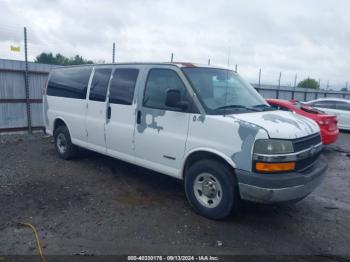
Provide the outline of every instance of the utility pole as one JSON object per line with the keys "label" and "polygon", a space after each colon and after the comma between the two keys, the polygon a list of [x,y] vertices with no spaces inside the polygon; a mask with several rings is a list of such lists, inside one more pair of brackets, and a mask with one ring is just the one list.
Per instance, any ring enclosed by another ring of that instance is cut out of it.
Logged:
{"label": "utility pole", "polygon": [[259,89],[261,86],[261,67],[259,70],[259,74],[258,85]]}
{"label": "utility pole", "polygon": [[174,57],[173,53],[171,53],[171,62],[173,62],[173,57]]}
{"label": "utility pole", "polygon": [[281,71],[279,74],[278,85],[279,89],[281,85]]}
{"label": "utility pole", "polygon": [[239,65],[235,64],[235,72],[238,73],[238,66]]}
{"label": "utility pole", "polygon": [[27,29],[28,28],[24,27],[24,34],[25,60],[25,87],[26,103],[27,121],[28,127],[28,131],[30,135],[32,132],[31,113],[30,97],[29,92],[29,75],[28,70],[29,72],[28,63],[28,56],[27,37]]}
{"label": "utility pole", "polygon": [[295,92],[297,83],[297,74],[295,74],[294,81],[293,89],[292,94],[292,98],[294,101],[295,96]]}
{"label": "utility pole", "polygon": [[210,65],[210,61],[211,62],[209,57],[208,61],[208,65]]}
{"label": "utility pole", "polygon": [[345,86],[347,92],[348,86],[348,81],[346,81],[346,85]]}
{"label": "utility pole", "polygon": [[113,42],[113,46],[112,57],[112,62],[114,65],[115,61],[115,42]]}
{"label": "utility pole", "polygon": [[279,95],[281,83],[281,72],[279,74],[278,85],[277,96],[277,100],[279,97]]}

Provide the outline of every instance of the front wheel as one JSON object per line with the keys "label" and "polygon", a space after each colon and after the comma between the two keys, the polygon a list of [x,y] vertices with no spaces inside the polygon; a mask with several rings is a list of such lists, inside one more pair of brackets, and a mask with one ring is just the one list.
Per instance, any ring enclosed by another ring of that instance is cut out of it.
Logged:
{"label": "front wheel", "polygon": [[231,169],[218,161],[212,160],[201,160],[190,166],[185,175],[185,190],[187,198],[190,204],[198,214],[211,219],[222,219],[227,217],[237,210],[239,201],[238,189],[236,179]]}

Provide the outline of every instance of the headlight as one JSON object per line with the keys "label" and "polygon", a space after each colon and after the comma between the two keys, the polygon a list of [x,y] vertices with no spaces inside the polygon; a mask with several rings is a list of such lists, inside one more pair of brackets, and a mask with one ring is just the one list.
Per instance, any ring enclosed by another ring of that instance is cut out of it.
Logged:
{"label": "headlight", "polygon": [[293,145],[291,141],[281,140],[273,140],[265,139],[263,140],[258,140],[255,142],[254,149],[254,153],[261,154],[281,154],[290,153],[294,152]]}

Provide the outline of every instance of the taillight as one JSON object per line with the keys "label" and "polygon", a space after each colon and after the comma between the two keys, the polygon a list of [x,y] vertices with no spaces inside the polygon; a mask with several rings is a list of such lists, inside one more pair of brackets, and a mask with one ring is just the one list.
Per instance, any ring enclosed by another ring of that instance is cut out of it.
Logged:
{"label": "taillight", "polygon": [[317,120],[317,123],[321,126],[322,126],[326,127],[328,131],[333,131],[337,129],[337,122],[336,118],[332,117],[324,119],[320,120]]}

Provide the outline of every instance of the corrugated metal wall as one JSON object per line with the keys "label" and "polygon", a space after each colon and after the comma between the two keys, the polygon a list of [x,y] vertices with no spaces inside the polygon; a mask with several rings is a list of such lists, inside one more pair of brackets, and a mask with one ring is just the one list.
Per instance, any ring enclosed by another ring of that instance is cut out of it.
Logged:
{"label": "corrugated metal wall", "polygon": [[[0,59],[0,132],[4,132],[22,130],[26,130],[28,127],[25,88],[25,63],[21,61],[6,60]],[[42,88],[43,88],[49,72],[54,66],[29,62],[29,101],[31,105],[31,111],[32,125],[34,129],[38,128],[42,128],[43,124],[42,115]]]}
{"label": "corrugated metal wall", "polygon": [[[26,130],[28,127],[25,90],[25,63],[21,61],[8,60],[0,59],[0,132],[5,132],[21,130]],[[29,91],[32,125],[35,128],[42,128],[43,124],[42,113],[42,90],[46,81],[49,71],[56,65],[48,65],[29,62]],[[316,91],[311,89],[307,89],[286,87],[281,87],[269,85],[260,85],[252,84],[264,98],[294,99],[302,101],[325,97],[337,97],[350,99],[350,93],[330,91]]]}

